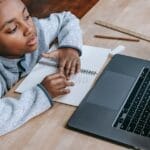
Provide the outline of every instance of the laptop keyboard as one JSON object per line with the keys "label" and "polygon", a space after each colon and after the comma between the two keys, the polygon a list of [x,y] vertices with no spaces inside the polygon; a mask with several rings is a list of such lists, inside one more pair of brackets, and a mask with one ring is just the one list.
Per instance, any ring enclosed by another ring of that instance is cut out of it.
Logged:
{"label": "laptop keyboard", "polygon": [[144,136],[150,137],[150,69],[148,68],[143,68],[143,69],[133,89],[121,111],[118,117],[113,125],[114,127],[131,132]]}

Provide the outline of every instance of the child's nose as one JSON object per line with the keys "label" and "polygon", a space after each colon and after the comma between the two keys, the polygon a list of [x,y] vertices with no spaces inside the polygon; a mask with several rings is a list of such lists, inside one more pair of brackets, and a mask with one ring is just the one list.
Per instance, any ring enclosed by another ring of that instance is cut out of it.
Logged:
{"label": "child's nose", "polygon": [[32,32],[32,26],[30,24],[26,23],[24,23],[23,31],[24,30],[23,32],[24,36],[27,36],[31,34]]}

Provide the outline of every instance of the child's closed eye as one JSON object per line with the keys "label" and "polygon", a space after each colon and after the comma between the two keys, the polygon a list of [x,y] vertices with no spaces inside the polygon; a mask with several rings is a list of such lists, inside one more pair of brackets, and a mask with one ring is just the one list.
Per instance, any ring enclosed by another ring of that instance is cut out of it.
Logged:
{"label": "child's closed eye", "polygon": [[13,27],[8,29],[7,32],[8,34],[12,34],[16,32],[17,28],[17,25],[16,25]]}
{"label": "child's closed eye", "polygon": [[28,15],[24,17],[24,20],[28,20],[32,17],[29,15]]}

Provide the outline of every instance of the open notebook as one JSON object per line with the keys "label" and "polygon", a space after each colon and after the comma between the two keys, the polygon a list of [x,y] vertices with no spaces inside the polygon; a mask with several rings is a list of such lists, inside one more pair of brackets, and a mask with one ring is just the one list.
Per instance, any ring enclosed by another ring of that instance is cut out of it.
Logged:
{"label": "open notebook", "polygon": [[[71,79],[75,84],[73,87],[69,87],[71,91],[69,94],[55,98],[52,100],[59,102],[71,105],[78,106],[90,89],[100,71],[102,70],[110,52],[110,49],[105,49],[103,48],[90,46],[84,45],[83,48],[83,50],[81,58],[81,72],[77,74],[72,76]],[[15,91],[21,93],[35,86],[39,83],[48,75],[56,72],[57,70],[57,68],[55,62],[44,58],[43,58],[39,61],[43,63],[38,63],[33,69],[31,72],[23,81]],[[48,63],[50,64],[48,65],[44,65]]]}

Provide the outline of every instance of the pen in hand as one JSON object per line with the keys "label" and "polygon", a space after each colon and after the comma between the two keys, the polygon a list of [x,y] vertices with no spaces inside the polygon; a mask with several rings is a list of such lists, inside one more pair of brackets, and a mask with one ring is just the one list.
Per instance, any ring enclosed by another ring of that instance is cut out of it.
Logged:
{"label": "pen in hand", "polygon": [[[57,62],[53,61],[45,62],[47,61],[41,61],[41,60],[37,63],[44,65],[53,67],[57,67],[58,69],[59,66]],[[86,74],[87,74],[87,73],[92,75],[96,75],[98,73],[95,71],[93,71],[85,69],[81,69],[80,72]]]}

